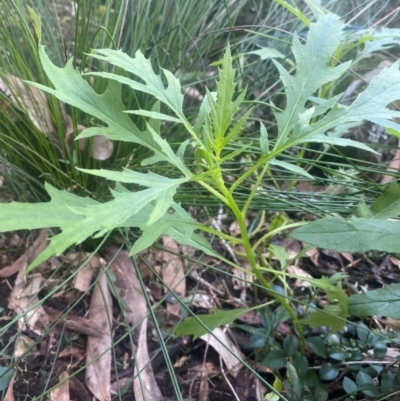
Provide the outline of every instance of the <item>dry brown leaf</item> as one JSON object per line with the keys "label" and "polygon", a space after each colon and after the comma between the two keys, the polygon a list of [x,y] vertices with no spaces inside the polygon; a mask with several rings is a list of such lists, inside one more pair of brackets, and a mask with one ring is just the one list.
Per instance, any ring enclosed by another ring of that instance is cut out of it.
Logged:
{"label": "dry brown leaf", "polygon": [[96,321],[68,313],[66,315],[50,307],[46,307],[45,310],[48,316],[50,322],[56,322],[57,325],[61,325],[70,330],[79,333],[89,336],[98,337],[100,338],[107,334],[107,333]]}
{"label": "dry brown leaf", "polygon": [[204,367],[201,373],[201,379],[199,388],[198,401],[207,401],[209,398],[209,385],[208,374]]}
{"label": "dry brown leaf", "polygon": [[159,388],[155,379],[148,352],[147,343],[147,317],[141,324],[135,361],[134,381],[133,386],[135,398],[136,401],[164,401],[164,398]]}
{"label": "dry brown leaf", "polygon": [[[120,291],[120,296],[125,302],[129,308],[126,312],[126,316],[127,320],[132,327],[136,326],[144,319],[147,314],[147,310],[146,301],[142,291],[140,283],[136,275],[136,270],[128,253],[124,251],[118,252],[118,249],[113,249],[107,259],[107,260],[112,261],[110,268],[111,272],[114,274],[115,280],[115,285]],[[115,258],[114,256],[117,251],[118,253]]]}
{"label": "dry brown leaf", "polygon": [[249,325],[258,326],[260,325],[260,314],[255,311],[249,311],[238,317],[238,321],[245,323]]}
{"label": "dry brown leaf", "polygon": [[67,372],[62,372],[59,377],[59,381],[62,383],[57,386],[57,387],[50,392],[50,400],[53,401],[70,401],[69,390],[69,380],[66,380],[69,376]]}
{"label": "dry brown leaf", "polygon": [[[299,267],[294,265],[291,265],[287,267],[287,272],[295,275],[300,277],[311,278],[313,277],[310,274]],[[297,278],[294,285],[295,288],[304,287],[310,287],[312,286],[310,282],[300,279],[302,278]]]}
{"label": "dry brown leaf", "polygon": [[354,258],[352,254],[348,252],[341,252],[340,255],[349,262],[352,263],[354,262]]}
{"label": "dry brown leaf", "polygon": [[102,135],[95,135],[97,136],[93,136],[92,149],[92,154],[94,159],[99,160],[107,160],[112,155],[114,148],[113,141]]}
{"label": "dry brown leaf", "polygon": [[70,396],[72,400],[85,401],[92,401],[92,398],[88,393],[83,385],[75,376],[71,376],[69,379]]}
{"label": "dry brown leaf", "polygon": [[41,334],[44,327],[48,327],[49,323],[47,315],[42,306],[39,305],[40,301],[36,295],[40,289],[43,278],[39,273],[31,277],[30,276],[31,282],[26,284],[23,280],[25,277],[25,270],[21,270],[18,275],[17,279],[21,279],[21,282],[14,286],[9,298],[8,307],[20,315],[22,316],[18,321],[18,327],[23,330],[28,327],[37,334]]}
{"label": "dry brown leaf", "polygon": [[[76,134],[76,136],[81,132],[86,129],[86,126],[79,124],[76,127],[76,131],[71,117],[70,116],[65,114],[64,117],[66,129],[65,127],[65,142],[69,149],[72,150],[74,146],[73,145],[74,139],[73,134]],[[85,150],[87,146],[88,139],[86,138],[82,138],[84,139],[77,140],[79,147],[80,150]]]}
{"label": "dry brown leaf", "polygon": [[75,277],[74,284],[74,288],[79,291],[83,293],[86,293],[90,287],[93,277],[94,273],[94,269],[93,268],[90,264],[87,264],[81,268]]}
{"label": "dry brown leaf", "polygon": [[36,348],[35,344],[34,346],[35,341],[30,338],[26,336],[21,334],[22,335],[19,335],[16,341],[14,348],[14,357],[16,360],[30,353],[33,353]]}
{"label": "dry brown leaf", "polygon": [[286,251],[288,255],[288,259],[291,259],[297,256],[300,252],[302,248],[302,246],[300,242],[294,239],[290,238],[285,238],[280,244],[281,247],[285,248]]}
{"label": "dry brown leaf", "polygon": [[14,286],[9,297],[8,304],[9,308],[22,316],[18,321],[19,328],[24,329],[26,325],[37,334],[41,334],[43,327],[47,328],[49,323],[47,315],[44,310],[39,304],[39,298],[35,295],[40,291],[43,280],[42,274],[35,274],[28,277],[25,272],[28,265],[47,245],[47,231],[43,229],[33,245],[25,252],[25,259],[21,266],[15,281]]}
{"label": "dry brown leaf", "polygon": [[71,345],[61,350],[58,355],[58,358],[65,358],[74,359],[74,363],[75,365],[81,362],[86,356],[86,351],[82,348],[84,347],[80,347],[75,344],[71,344]]}
{"label": "dry brown leaf", "polygon": [[310,259],[314,264],[316,266],[320,265],[319,264],[319,253],[318,249],[314,248],[306,252],[306,256],[310,258]]}
{"label": "dry brown leaf", "polygon": [[15,261],[9,266],[7,266],[0,270],[0,278],[4,278],[9,277],[19,271],[23,268],[25,269],[28,264],[40,253],[46,248],[48,244],[47,237],[47,229],[42,230],[37,238],[31,246]]}
{"label": "dry brown leaf", "polygon": [[232,275],[233,289],[236,290],[242,290],[246,289],[250,287],[252,282],[253,282],[253,276],[251,273],[251,268],[248,262],[244,260],[240,260],[240,266],[247,271],[245,271],[234,268],[232,270]]}
{"label": "dry brown leaf", "polygon": [[107,283],[107,278],[104,270],[94,288],[91,300],[88,319],[95,322],[103,329],[106,334],[101,337],[88,336],[87,345],[87,356],[86,361],[87,365],[85,378],[88,387],[95,397],[102,401],[109,401],[111,398],[110,388],[111,372],[111,348],[112,340],[111,335],[112,309],[112,302]]}
{"label": "dry brown leaf", "polygon": [[16,107],[27,113],[30,119],[37,129],[47,136],[49,136],[55,132],[55,128],[53,122],[49,109],[45,93],[32,86],[25,83],[20,79],[8,73],[3,73],[4,80],[0,78],[0,90],[9,98],[11,103]]}
{"label": "dry brown leaf", "polygon": [[121,389],[123,391],[126,389],[132,388],[131,387],[133,383],[133,378],[131,377],[123,377],[116,380],[111,383],[111,394],[115,395],[121,393]]}
{"label": "dry brown leaf", "polygon": [[396,258],[395,258],[392,256],[390,256],[389,259],[391,262],[392,263],[396,266],[400,268],[400,260]]}
{"label": "dry brown leaf", "polygon": [[[186,292],[186,282],[183,263],[180,257],[178,256],[179,252],[179,248],[177,242],[173,239],[169,237],[162,237],[164,247],[172,251],[173,253],[167,251],[163,251],[161,257],[163,264],[162,273],[163,281],[165,285],[165,290],[167,293],[170,289],[175,292],[177,296],[184,297]],[[173,315],[180,316],[180,309],[179,304],[173,304],[167,303],[167,313]]]}
{"label": "dry brown leaf", "polygon": [[3,401],[15,401],[15,399],[13,393],[13,388],[16,374],[15,372],[9,384]]}
{"label": "dry brown leaf", "polygon": [[[106,262],[97,256],[93,256],[84,266],[80,268],[75,278],[74,283],[74,288],[81,292],[86,292],[90,287],[94,274],[99,271],[100,267],[105,266]],[[90,257],[91,253],[82,253],[76,254],[74,253],[68,257],[68,260],[72,262],[75,266],[79,266],[83,263]]]}
{"label": "dry brown leaf", "polygon": [[[236,355],[243,359],[246,359],[236,344],[233,343],[227,335],[226,332],[219,328],[215,328],[213,331],[214,336],[208,333],[200,337],[204,341],[210,345],[221,357],[230,374],[235,377],[238,373],[242,367],[242,363],[233,355]],[[230,348],[231,352],[227,350]]]}

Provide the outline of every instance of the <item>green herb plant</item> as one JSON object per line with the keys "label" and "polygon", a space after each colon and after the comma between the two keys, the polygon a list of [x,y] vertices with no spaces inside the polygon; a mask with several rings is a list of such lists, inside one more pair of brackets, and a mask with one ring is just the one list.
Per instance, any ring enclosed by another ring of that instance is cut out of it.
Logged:
{"label": "green herb plant", "polygon": [[[43,45],[39,46],[39,55],[44,71],[54,88],[31,82],[36,87],[92,116],[97,126],[85,129],[76,139],[88,138],[97,135],[103,135],[112,140],[138,144],[150,151],[152,155],[140,163],[148,168],[147,173],[126,169],[119,171],[78,169],[82,172],[117,182],[115,189],[111,189],[112,201],[101,203],[89,197],[81,197],[45,184],[51,202],[31,204],[13,202],[0,205],[1,231],[55,227],[62,232],[52,237],[50,244],[29,266],[30,271],[51,256],[63,253],[68,247],[81,243],[90,237],[102,237],[114,229],[132,227],[139,228],[142,233],[129,252],[132,256],[151,246],[161,235],[170,236],[180,243],[189,245],[217,258],[226,260],[214,251],[202,233],[209,233],[235,244],[242,245],[253,273],[258,281],[288,313],[296,325],[304,348],[301,323],[286,297],[274,290],[264,272],[275,277],[285,273],[273,269],[258,257],[252,245],[246,224],[246,217],[264,179],[273,165],[297,174],[312,178],[303,168],[284,160],[291,149],[312,142],[355,147],[373,152],[369,147],[359,142],[330,135],[330,131],[341,125],[360,123],[366,120],[394,129],[399,128],[391,119],[399,116],[399,112],[387,108],[388,104],[400,98],[400,72],[397,63],[381,72],[350,106],[340,104],[340,94],[327,99],[312,97],[320,87],[341,77],[349,69],[350,61],[339,64],[332,61],[332,56],[343,39],[343,24],[335,14],[325,14],[311,25],[305,45],[295,35],[292,46],[297,71],[292,75],[278,62],[274,61],[284,87],[286,105],[283,110],[273,106],[278,131],[273,135],[260,123],[259,146],[261,153],[257,161],[232,183],[226,179],[228,163],[247,151],[245,144],[234,150],[228,145],[235,144],[252,112],[240,107],[246,96],[246,90],[236,93],[235,75],[230,49],[226,49],[215,92],[207,91],[194,122],[184,113],[184,97],[180,83],[169,70],[161,69],[161,75],[155,73],[149,60],[138,50],[133,58],[122,52],[109,49],[94,50],[90,55],[102,67],[107,64],[115,67],[114,72],[91,72],[90,75],[108,80],[107,89],[101,94],[96,93],[82,74],[74,69],[72,59],[62,68],[56,67],[46,54]],[[197,221],[173,199],[178,188],[187,183],[195,183],[204,188],[232,213],[240,229],[240,239],[224,234]],[[312,285],[326,292],[332,304],[311,313],[303,322],[312,325],[327,325],[336,330],[344,326],[348,314],[347,297],[341,287],[339,276],[330,279],[312,280]],[[142,92],[155,98],[151,109],[126,110],[121,98],[122,84],[137,92]],[[167,124],[179,124],[187,130],[188,138],[176,150],[160,133],[161,121]],[[252,175],[256,180],[244,205],[239,207],[234,192]],[[154,173],[155,166],[170,166],[174,168],[173,178]],[[140,115],[147,120],[145,130],[139,130],[128,114]],[[185,162],[188,153],[194,153],[195,166],[190,168]],[[37,35],[40,40],[40,24],[31,10]],[[122,184],[135,185],[133,191]]]}

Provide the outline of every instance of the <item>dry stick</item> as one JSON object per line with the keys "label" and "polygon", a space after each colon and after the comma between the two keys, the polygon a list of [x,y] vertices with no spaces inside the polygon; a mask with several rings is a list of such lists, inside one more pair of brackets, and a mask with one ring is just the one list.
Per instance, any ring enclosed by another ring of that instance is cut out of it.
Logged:
{"label": "dry stick", "polygon": [[221,356],[219,356],[220,366],[221,372],[228,385],[232,392],[232,393],[237,401],[241,401],[240,400],[237,394],[232,385],[227,377],[223,367],[223,364]]}
{"label": "dry stick", "polygon": [[368,4],[361,10],[352,18],[347,22],[347,25],[351,24],[353,21],[361,15],[369,8],[379,0],[375,0]]}
{"label": "dry stick", "polygon": [[126,19],[127,12],[129,1],[130,0],[126,0],[125,6],[123,14],[123,18],[122,19],[120,32],[117,43],[117,47],[119,50],[122,37],[123,32]]}
{"label": "dry stick", "polygon": [[399,11],[400,11],[400,6],[399,6],[381,19],[374,23],[371,27],[371,28],[375,28],[377,26],[382,22],[384,21],[395,13]]}
{"label": "dry stick", "polygon": [[[209,340],[206,344],[206,347],[204,353],[202,366],[202,370],[201,374],[203,374],[204,369],[206,361],[206,358],[208,354],[209,344]],[[195,380],[199,373],[197,373],[193,379],[190,386],[189,390],[189,394],[192,394],[192,390],[194,385]]]}

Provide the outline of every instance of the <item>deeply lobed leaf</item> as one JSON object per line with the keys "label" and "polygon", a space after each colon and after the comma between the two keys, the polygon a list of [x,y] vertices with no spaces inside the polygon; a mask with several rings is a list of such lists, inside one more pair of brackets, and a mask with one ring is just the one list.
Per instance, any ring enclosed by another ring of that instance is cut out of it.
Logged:
{"label": "deeply lobed leaf", "polygon": [[319,19],[317,23],[311,25],[306,44],[304,45],[300,43],[299,38],[295,35],[292,48],[296,63],[296,74],[290,75],[282,65],[274,60],[274,62],[279,71],[281,79],[284,85],[287,105],[283,112],[274,112],[278,125],[278,129],[279,133],[276,148],[282,143],[286,141],[290,133],[297,124],[300,116],[306,111],[305,105],[310,96],[323,85],[338,78],[347,70],[349,63],[345,63],[335,67],[329,66],[333,54],[340,43],[343,35],[342,30],[343,24],[336,15],[328,14]]}
{"label": "deeply lobed leaf", "polygon": [[[159,137],[159,135],[155,135],[155,131],[140,131],[125,112],[126,109],[121,99],[121,86],[118,82],[110,81],[106,90],[103,94],[99,95],[94,90],[84,78],[73,67],[72,60],[69,60],[64,68],[60,68],[54,65],[46,54],[43,46],[39,47],[39,55],[44,69],[54,87],[54,89],[32,82],[30,84],[55,96],[60,100],[77,108],[91,115],[106,124],[108,126],[91,127],[84,130],[76,139],[86,138],[98,135],[103,135],[112,140],[116,140],[135,143],[142,145],[154,152],[157,161],[166,161],[173,164],[184,172],[184,167],[173,157],[174,153],[167,142]],[[153,111],[157,113],[158,109]]]}
{"label": "deeply lobed leaf", "polygon": [[[1,232],[19,229],[35,229],[47,227],[56,227],[61,228],[62,232],[52,238],[49,247],[34,260],[29,268],[32,269],[53,255],[59,255],[72,245],[81,243],[87,238],[93,235],[100,236],[115,228],[122,227],[138,227],[144,232],[132,249],[132,255],[152,245],[162,235],[170,236],[182,244],[193,246],[209,254],[217,256],[203,236],[194,232],[198,226],[189,214],[172,200],[174,192],[179,184],[179,180],[165,188],[150,188],[146,190],[134,193],[129,192],[123,193],[113,191],[114,200],[106,203],[100,203],[89,198],[80,197],[67,192],[58,190],[46,183],[46,188],[51,198],[50,202],[31,204],[20,203],[0,204],[0,213],[3,217]],[[175,214],[165,213],[170,206],[175,210]],[[155,206],[151,203],[161,197],[161,201]]]}

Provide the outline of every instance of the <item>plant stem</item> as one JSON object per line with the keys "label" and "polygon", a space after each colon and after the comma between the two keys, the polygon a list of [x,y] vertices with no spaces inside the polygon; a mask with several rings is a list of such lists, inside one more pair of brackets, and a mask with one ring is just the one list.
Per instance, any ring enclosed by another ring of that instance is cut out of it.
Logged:
{"label": "plant stem", "polygon": [[300,338],[301,349],[304,354],[305,348],[305,340],[302,327],[299,322],[295,313],[290,305],[284,297],[273,290],[271,284],[267,282],[259,269],[258,269],[253,250],[250,241],[245,220],[245,214],[241,211],[230,192],[225,188],[221,188],[228,202],[230,208],[234,214],[240,229],[242,241],[242,244],[245,250],[246,256],[249,262],[253,272],[257,279],[266,289],[270,291],[272,295],[278,303],[282,305],[290,315],[298,331]]}

